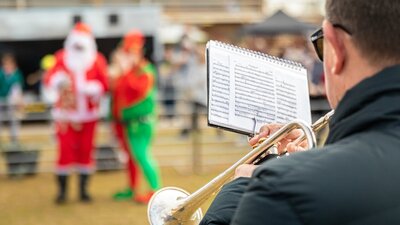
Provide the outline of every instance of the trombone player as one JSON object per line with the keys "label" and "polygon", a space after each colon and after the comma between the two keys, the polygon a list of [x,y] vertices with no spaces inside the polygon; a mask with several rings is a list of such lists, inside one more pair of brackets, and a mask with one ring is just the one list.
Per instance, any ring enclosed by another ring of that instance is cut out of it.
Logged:
{"label": "trombone player", "polygon": [[[259,166],[243,165],[236,170],[236,179],[225,185],[217,196],[200,224],[205,225],[227,224],[242,225],[252,224],[290,225],[303,224],[317,225],[326,224],[350,224],[354,225],[377,224],[400,224],[400,104],[400,0],[326,0],[326,16],[321,28],[311,36],[317,54],[324,64],[327,97],[331,106],[336,111],[330,122],[330,133],[324,147],[317,151],[309,151],[292,154],[288,157],[268,160]],[[278,125],[265,125],[259,135],[250,140],[251,145],[257,143],[260,137],[270,135]],[[294,151],[300,149],[289,142],[299,134],[291,133],[291,137],[287,137],[287,150]],[[280,151],[284,148],[286,144],[281,144]]]}

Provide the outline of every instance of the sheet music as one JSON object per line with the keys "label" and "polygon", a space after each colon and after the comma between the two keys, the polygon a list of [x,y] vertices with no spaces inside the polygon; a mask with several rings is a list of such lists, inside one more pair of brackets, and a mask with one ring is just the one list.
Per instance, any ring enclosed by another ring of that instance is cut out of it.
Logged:
{"label": "sheet music", "polygon": [[224,123],[228,123],[229,119],[229,111],[230,105],[229,101],[230,91],[230,81],[229,60],[229,56],[216,54],[215,60],[211,62],[212,73],[216,75],[209,79],[211,79],[210,83],[213,95],[210,95],[210,99],[209,103],[210,105],[209,109],[210,109],[209,113],[211,118],[215,119]]}
{"label": "sheet music", "polygon": [[224,45],[218,42],[210,41],[207,48],[208,72],[208,113],[208,121],[210,125],[217,126],[246,134],[251,134],[259,129],[263,124],[275,122],[278,123],[286,123],[295,119],[302,119],[308,123],[311,123],[310,105],[309,101],[306,70],[302,67],[296,67],[276,59],[266,58],[264,56],[252,54],[244,50]]}
{"label": "sheet music", "polygon": [[277,99],[276,97],[277,108],[276,117],[277,115],[276,121],[279,123],[283,123],[296,119],[297,113],[297,105],[296,86],[295,84],[291,84],[283,79],[279,80],[278,78],[276,81],[276,89]]}
{"label": "sheet music", "polygon": [[235,61],[234,65],[235,95],[235,107],[234,105],[235,116],[250,119],[256,119],[260,123],[264,123],[274,120],[275,110],[275,97],[272,71],[263,71],[258,67],[238,61]]}

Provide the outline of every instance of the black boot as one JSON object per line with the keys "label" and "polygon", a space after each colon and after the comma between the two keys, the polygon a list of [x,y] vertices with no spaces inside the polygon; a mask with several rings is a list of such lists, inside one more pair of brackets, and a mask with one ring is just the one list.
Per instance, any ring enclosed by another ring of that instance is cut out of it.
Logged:
{"label": "black boot", "polygon": [[80,201],[83,202],[91,202],[92,200],[92,199],[88,193],[87,190],[88,183],[89,177],[91,175],[87,174],[80,174],[79,188],[80,192]]}
{"label": "black boot", "polygon": [[57,178],[58,190],[58,194],[55,200],[55,203],[58,204],[62,204],[66,202],[66,193],[68,177],[67,175],[58,175]]}

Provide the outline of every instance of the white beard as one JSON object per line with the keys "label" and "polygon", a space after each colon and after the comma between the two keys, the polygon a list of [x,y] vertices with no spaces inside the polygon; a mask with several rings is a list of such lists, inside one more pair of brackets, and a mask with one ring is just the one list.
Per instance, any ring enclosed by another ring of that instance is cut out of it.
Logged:
{"label": "white beard", "polygon": [[[78,32],[72,32],[67,38],[64,44],[65,53],[64,60],[66,67],[70,70],[76,73],[83,73],[92,67],[96,59],[97,53],[97,49],[95,41],[93,37],[89,35]],[[84,47],[83,51],[76,50],[73,46],[77,44]]]}
{"label": "white beard", "polygon": [[67,68],[71,71],[77,73],[83,73],[85,72],[92,67],[95,61],[97,52],[93,51],[77,52],[73,50],[68,50],[65,52],[65,56],[64,61]]}

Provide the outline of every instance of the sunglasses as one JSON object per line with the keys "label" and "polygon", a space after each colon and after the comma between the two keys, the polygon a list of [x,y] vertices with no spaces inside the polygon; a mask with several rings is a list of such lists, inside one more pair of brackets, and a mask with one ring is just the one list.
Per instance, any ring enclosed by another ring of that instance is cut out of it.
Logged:
{"label": "sunglasses", "polygon": [[[318,57],[322,62],[323,60],[323,38],[324,36],[322,28],[320,28],[314,32],[310,37],[310,39],[314,47],[316,53]],[[333,24],[334,27],[341,29],[347,33],[351,35],[351,33],[348,29],[343,26],[339,24]]]}

